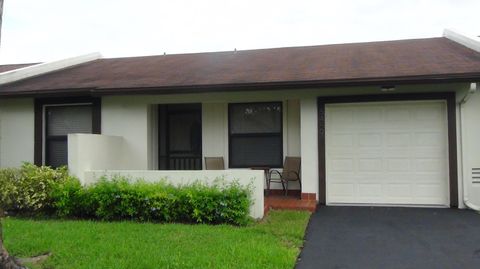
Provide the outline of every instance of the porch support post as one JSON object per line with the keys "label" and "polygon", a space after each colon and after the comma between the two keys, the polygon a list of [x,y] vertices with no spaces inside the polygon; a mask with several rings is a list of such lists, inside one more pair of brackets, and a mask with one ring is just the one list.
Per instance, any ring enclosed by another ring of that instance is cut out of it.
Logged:
{"label": "porch support post", "polygon": [[318,140],[317,101],[315,97],[308,98],[300,100],[300,136],[302,165],[301,170],[302,188],[301,190],[302,194],[302,199],[318,199],[318,186],[319,182],[318,165]]}

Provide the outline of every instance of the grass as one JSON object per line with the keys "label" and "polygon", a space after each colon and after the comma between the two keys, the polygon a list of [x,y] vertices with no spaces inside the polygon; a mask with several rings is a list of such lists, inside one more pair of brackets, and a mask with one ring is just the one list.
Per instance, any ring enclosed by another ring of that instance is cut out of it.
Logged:
{"label": "grass", "polygon": [[293,268],[303,242],[304,233],[310,214],[306,212],[290,211],[271,211],[264,220],[246,227],[201,225],[140,223],[130,222],[104,222],[61,220],[35,220],[8,218],[4,220],[4,236],[6,248],[15,256],[26,257],[51,252],[52,256],[40,265],[32,266],[36,268],[188,268]]}

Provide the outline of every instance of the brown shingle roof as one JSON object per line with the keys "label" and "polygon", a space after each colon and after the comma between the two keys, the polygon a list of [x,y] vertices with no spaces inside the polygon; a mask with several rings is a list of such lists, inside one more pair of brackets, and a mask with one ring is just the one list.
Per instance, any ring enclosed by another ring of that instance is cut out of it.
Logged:
{"label": "brown shingle roof", "polygon": [[17,69],[33,65],[36,63],[27,63],[25,64],[14,64],[0,65],[0,73]]}
{"label": "brown shingle roof", "polygon": [[31,94],[38,94],[51,92],[76,93],[86,93],[94,91],[99,94],[129,92],[187,92],[236,89],[257,87],[317,86],[354,85],[406,81],[410,83],[417,82],[465,81],[480,78],[480,54],[445,38],[422,39],[298,47],[222,52],[102,59],[1,87],[0,95]]}

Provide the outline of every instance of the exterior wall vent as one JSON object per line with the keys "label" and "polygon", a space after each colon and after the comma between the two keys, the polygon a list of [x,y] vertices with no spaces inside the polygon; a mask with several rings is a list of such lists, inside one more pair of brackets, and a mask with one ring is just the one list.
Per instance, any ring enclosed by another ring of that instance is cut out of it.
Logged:
{"label": "exterior wall vent", "polygon": [[479,184],[480,182],[480,167],[478,168],[472,168],[472,183],[476,183]]}

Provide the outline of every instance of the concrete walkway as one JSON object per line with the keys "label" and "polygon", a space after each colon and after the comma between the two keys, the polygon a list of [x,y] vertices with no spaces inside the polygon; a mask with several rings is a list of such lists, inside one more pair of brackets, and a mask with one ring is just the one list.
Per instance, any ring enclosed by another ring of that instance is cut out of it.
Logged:
{"label": "concrete walkway", "polygon": [[319,207],[312,216],[307,230],[305,246],[301,254],[296,268],[302,269],[311,268],[331,268],[342,269],[353,268],[357,269],[366,268],[372,269],[379,268],[424,268],[460,268],[464,269],[473,268],[480,268],[480,214],[468,210],[444,209],[404,208],[372,207]]}

